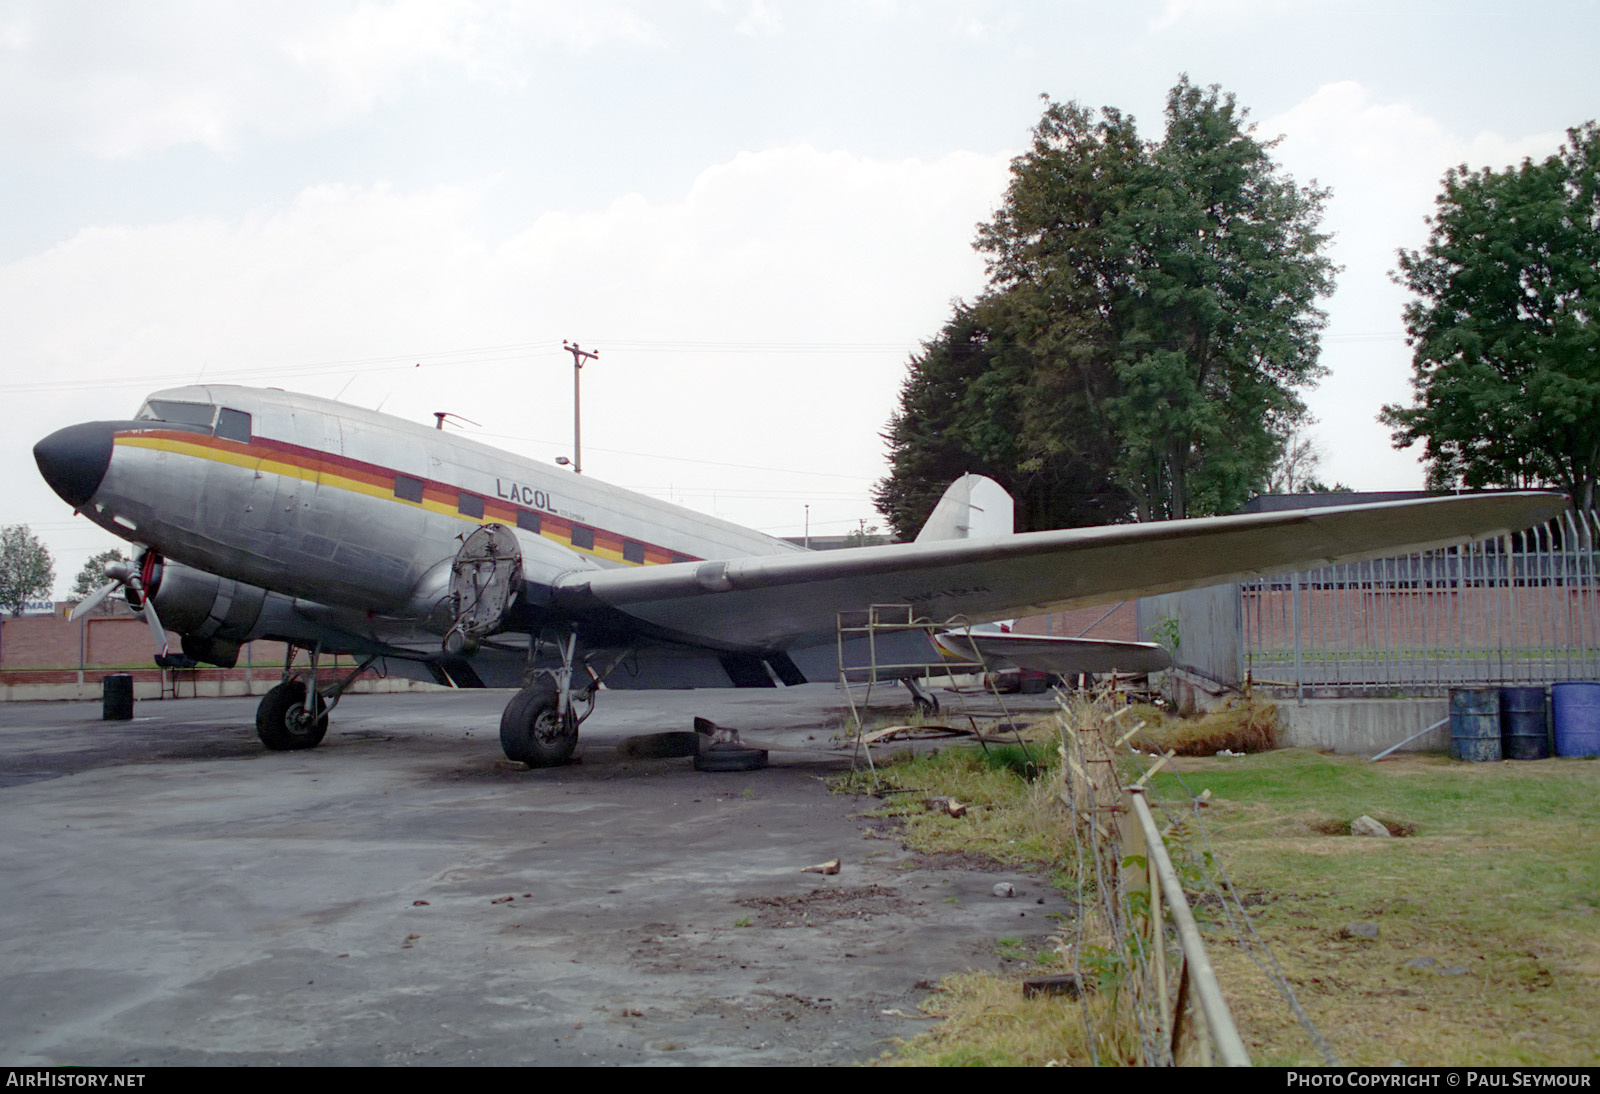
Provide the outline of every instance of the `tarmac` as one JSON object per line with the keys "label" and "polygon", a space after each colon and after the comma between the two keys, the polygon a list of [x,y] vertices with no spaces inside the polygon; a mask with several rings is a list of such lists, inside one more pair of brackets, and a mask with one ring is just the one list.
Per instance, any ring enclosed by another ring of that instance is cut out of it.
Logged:
{"label": "tarmac", "polygon": [[[605,692],[581,736],[577,764],[524,772],[501,763],[497,725],[508,691],[348,696],[335,712],[327,741],[312,752],[267,753],[254,736],[255,699],[140,700],[132,722],[102,722],[99,703],[7,703],[0,712],[0,1065],[311,1065],[848,1064],[877,1057],[931,1025],[919,1009],[940,977],[962,969],[1003,967],[1015,951],[1042,948],[1070,905],[1041,880],[972,856],[914,856],[865,813],[876,801],[830,793],[826,779],[850,768],[850,754],[833,740],[845,706],[833,685],[769,691]],[[697,773],[688,759],[630,759],[617,746],[633,734],[687,729],[696,714],[746,732],[750,743],[773,749],[768,769],[745,773]],[[843,865],[835,877],[800,870],[836,857]],[[992,895],[999,880],[1017,887],[1014,899]]]}

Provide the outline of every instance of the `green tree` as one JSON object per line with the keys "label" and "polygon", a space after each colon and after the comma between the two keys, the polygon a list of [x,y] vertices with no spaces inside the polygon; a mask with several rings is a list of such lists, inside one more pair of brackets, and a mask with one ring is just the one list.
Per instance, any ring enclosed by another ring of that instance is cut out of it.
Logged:
{"label": "green tree", "polygon": [[[973,447],[974,425],[950,429],[951,402],[973,410],[968,395],[949,390],[949,379],[924,377],[952,328],[914,360],[897,415],[889,424],[892,476],[879,488],[879,507],[904,530],[908,499],[936,498],[944,483],[918,484],[923,463],[946,471],[952,446],[976,464],[999,464],[995,478],[1010,489],[1019,476],[1043,495],[1077,486],[1103,501],[1099,511],[1044,503],[1024,504],[1031,528],[1116,520],[1119,508],[1143,519],[1177,518],[1236,509],[1263,480],[1305,409],[1296,392],[1321,376],[1317,359],[1324,318],[1314,301],[1331,290],[1334,268],[1321,252],[1328,238],[1318,231],[1326,190],[1299,187],[1282,173],[1230,94],[1193,86],[1185,76],[1169,93],[1163,142],[1142,141],[1131,116],[1048,101],[1028,152],[1013,161],[1005,203],[992,222],[980,226],[976,248],[988,258],[989,293],[982,305],[1004,317],[1004,335],[962,366],[992,389],[988,402],[1005,408],[993,421],[1005,442],[987,450]],[[922,395],[942,384],[945,420],[920,421]]]}
{"label": "green tree", "polygon": [[49,595],[55,578],[51,554],[26,525],[10,525],[0,528],[0,605],[14,615],[21,615],[27,599]]}
{"label": "green tree", "polygon": [[106,583],[105,568],[109,563],[129,561],[120,548],[111,548],[92,556],[85,562],[76,576],[69,594],[69,598],[81,600],[87,597]]}
{"label": "green tree", "polygon": [[1569,131],[1567,143],[1554,156],[1501,171],[1454,168],[1445,175],[1427,245],[1420,251],[1400,251],[1398,279],[1416,298],[1406,307],[1405,320],[1413,354],[1413,406],[1386,405],[1379,419],[1392,428],[1396,448],[1423,442],[1430,487],[1559,485],[1581,508],[1593,508],[1600,462],[1600,161],[1600,131],[1592,121]]}
{"label": "green tree", "polygon": [[[1069,390],[1081,379],[1071,369],[1042,369],[1020,335],[1022,320],[1008,297],[994,295],[970,305],[958,303],[943,330],[912,361],[896,411],[883,435],[890,448],[890,474],[874,488],[875,502],[902,540],[914,537],[950,482],[968,471],[993,478],[1013,494],[1017,527],[1026,530],[1116,522],[1130,515],[1130,500],[1111,478],[1112,453],[1083,390]],[[1055,414],[1047,423],[1033,416]]]}

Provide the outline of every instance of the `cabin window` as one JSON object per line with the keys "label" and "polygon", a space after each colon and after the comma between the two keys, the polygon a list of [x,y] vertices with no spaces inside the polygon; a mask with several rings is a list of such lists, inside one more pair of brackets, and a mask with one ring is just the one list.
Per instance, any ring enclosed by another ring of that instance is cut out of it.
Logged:
{"label": "cabin window", "polygon": [[458,497],[458,513],[476,519],[482,518],[484,514],[484,500],[476,495],[461,493]]}
{"label": "cabin window", "polygon": [[623,540],[623,558],[628,562],[642,564],[645,559],[645,550],[644,545],[631,540]]}
{"label": "cabin window", "polygon": [[401,474],[395,476],[394,493],[397,498],[412,502],[421,502],[423,498],[423,481],[417,478]]}
{"label": "cabin window", "polygon": [[572,525],[570,540],[573,547],[592,551],[595,541],[593,528],[577,525]]}
{"label": "cabin window", "polygon": [[252,436],[252,418],[250,414],[227,408],[222,408],[219,413],[215,431],[217,437],[246,444],[250,443]]}
{"label": "cabin window", "polygon": [[517,523],[519,528],[536,535],[541,533],[541,521],[539,513],[519,508],[517,512]]}
{"label": "cabin window", "polygon": [[136,419],[200,427],[211,430],[217,407],[212,404],[191,403],[166,400],[148,400],[139,412]]}

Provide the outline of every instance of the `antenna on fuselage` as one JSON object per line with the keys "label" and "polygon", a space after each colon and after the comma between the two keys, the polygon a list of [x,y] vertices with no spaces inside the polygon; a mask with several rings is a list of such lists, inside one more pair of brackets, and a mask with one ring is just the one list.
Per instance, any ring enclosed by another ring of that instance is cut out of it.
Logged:
{"label": "antenna on fuselage", "polygon": [[433,412],[433,415],[436,419],[436,429],[442,431],[444,427],[446,419],[454,419],[458,421],[481,427],[481,424],[452,412]]}

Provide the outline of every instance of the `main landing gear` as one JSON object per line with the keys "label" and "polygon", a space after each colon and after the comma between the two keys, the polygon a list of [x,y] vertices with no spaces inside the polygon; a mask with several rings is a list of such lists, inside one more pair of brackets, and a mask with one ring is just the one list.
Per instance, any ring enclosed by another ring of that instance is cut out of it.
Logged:
{"label": "main landing gear", "polygon": [[[571,758],[578,740],[578,727],[593,710],[596,691],[602,679],[587,663],[575,661],[577,634],[570,631],[565,640],[556,642],[562,661],[560,669],[542,669],[507,705],[502,715],[500,733],[502,749],[507,758],[534,767],[546,767],[564,764]],[[573,679],[574,667],[581,667],[590,679],[581,687],[574,688]],[[542,639],[530,646],[530,663],[536,658]]]}
{"label": "main landing gear", "polygon": [[324,739],[327,730],[330,712],[348,687],[377,657],[370,657],[332,686],[318,690],[317,681],[321,646],[310,647],[310,667],[297,675],[292,667],[297,646],[287,642],[283,680],[266,693],[258,706],[256,724],[258,737],[267,749],[275,751],[290,751],[314,748]]}

